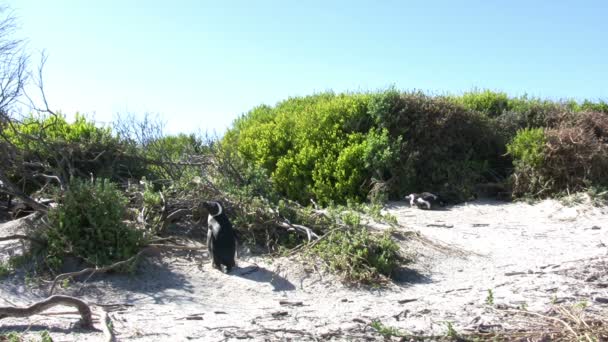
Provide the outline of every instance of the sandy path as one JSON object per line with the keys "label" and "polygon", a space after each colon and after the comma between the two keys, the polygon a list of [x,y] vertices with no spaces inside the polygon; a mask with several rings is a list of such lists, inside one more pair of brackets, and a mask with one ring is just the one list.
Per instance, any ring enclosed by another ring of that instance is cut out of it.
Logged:
{"label": "sandy path", "polygon": [[[229,275],[216,272],[205,260],[202,268],[197,266],[200,259],[192,260],[176,255],[153,259],[142,263],[136,275],[99,276],[80,292],[88,301],[102,303],[124,303],[132,306],[113,307],[110,315],[120,340],[152,341],[170,339],[174,341],[215,341],[247,338],[256,340],[289,338],[304,340],[317,338],[356,339],[372,335],[365,324],[375,319],[404,331],[421,334],[445,334],[448,321],[458,330],[497,325],[508,329],[510,322],[503,322],[485,303],[490,288],[496,304],[542,311],[555,302],[568,303],[587,302],[590,310],[608,312],[608,305],[597,302],[596,298],[608,298],[608,238],[608,209],[585,206],[565,207],[555,201],[549,200],[532,205],[521,203],[492,203],[476,202],[457,206],[441,211],[425,211],[411,208],[402,202],[391,203],[386,210],[397,216],[403,231],[419,231],[423,238],[402,240],[403,247],[416,252],[416,262],[400,273],[398,282],[384,289],[351,289],[343,286],[334,278],[296,260],[249,257],[240,261],[240,268]],[[0,322],[0,330],[22,330],[28,327],[31,332],[48,329],[55,340],[98,340],[102,334],[70,329],[75,316],[35,316],[28,319],[5,319]],[[22,278],[9,276],[0,283],[0,300],[23,305],[43,297],[45,285],[34,289],[24,286]],[[75,283],[61,293],[77,294],[81,284]],[[281,305],[282,300],[296,305]]]}

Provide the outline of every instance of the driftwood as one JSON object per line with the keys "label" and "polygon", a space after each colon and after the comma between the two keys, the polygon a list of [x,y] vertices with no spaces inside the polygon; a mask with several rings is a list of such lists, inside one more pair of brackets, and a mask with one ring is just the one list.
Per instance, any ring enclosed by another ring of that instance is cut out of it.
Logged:
{"label": "driftwood", "polygon": [[8,317],[27,317],[38,314],[52,307],[59,305],[69,306],[77,308],[81,318],[82,326],[86,328],[93,328],[92,319],[92,313],[90,307],[83,301],[77,298],[68,296],[59,295],[55,295],[49,297],[46,299],[24,308],[20,307],[0,307],[0,319]]}

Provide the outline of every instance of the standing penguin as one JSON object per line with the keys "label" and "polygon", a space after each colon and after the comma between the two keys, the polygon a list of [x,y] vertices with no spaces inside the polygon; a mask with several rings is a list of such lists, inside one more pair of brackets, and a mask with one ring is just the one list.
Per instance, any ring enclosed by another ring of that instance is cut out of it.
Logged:
{"label": "standing penguin", "polygon": [[225,266],[228,273],[236,264],[235,260],[236,246],[236,237],[231,223],[226,215],[220,202],[216,201],[207,201],[202,203],[209,213],[208,220],[208,225],[207,242],[209,253],[212,258],[212,266],[217,269],[222,270],[221,264]]}

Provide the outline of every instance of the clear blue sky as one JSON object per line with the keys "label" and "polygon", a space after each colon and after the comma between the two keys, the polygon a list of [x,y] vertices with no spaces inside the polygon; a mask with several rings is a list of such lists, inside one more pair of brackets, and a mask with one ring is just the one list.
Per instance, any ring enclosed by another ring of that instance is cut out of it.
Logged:
{"label": "clear blue sky", "polygon": [[381,89],[392,85],[403,90],[419,89],[436,94],[458,94],[476,87],[505,91],[512,95],[527,94],[549,98],[608,99],[608,0],[586,1],[320,1],[61,1],[8,0],[6,4],[13,9],[21,25],[18,35],[28,39],[28,47],[34,54],[32,62],[37,62],[36,53],[44,49],[49,57],[45,72],[46,91],[52,107],[70,115],[77,111],[94,114],[97,121],[108,122],[118,113],[157,113],[166,121],[168,133],[188,132],[198,129],[223,132],[237,116],[260,104],[273,104],[290,96],[304,95],[331,89],[337,92]]}

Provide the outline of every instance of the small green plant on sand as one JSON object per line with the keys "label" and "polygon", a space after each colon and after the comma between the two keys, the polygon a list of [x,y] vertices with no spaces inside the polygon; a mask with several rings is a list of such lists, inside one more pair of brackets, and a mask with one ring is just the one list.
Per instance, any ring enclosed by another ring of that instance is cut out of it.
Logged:
{"label": "small green plant on sand", "polygon": [[488,289],[487,291],[488,293],[485,301],[487,305],[491,305],[490,306],[494,305],[494,297],[492,289]]}
{"label": "small green plant on sand", "polygon": [[446,335],[449,338],[453,339],[458,340],[460,337],[458,333],[453,326],[452,322],[446,321],[445,323],[447,328]]}
{"label": "small green plant on sand", "polygon": [[407,335],[398,329],[397,328],[384,325],[381,321],[377,320],[373,320],[370,326],[385,338],[396,337],[404,337]]}

